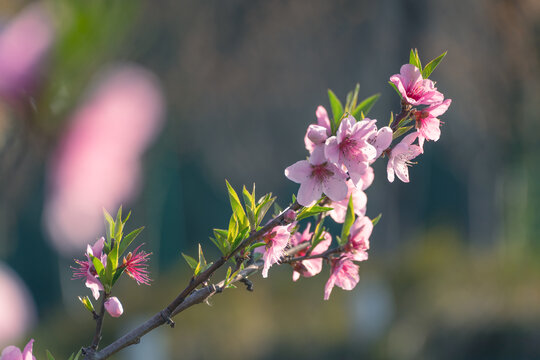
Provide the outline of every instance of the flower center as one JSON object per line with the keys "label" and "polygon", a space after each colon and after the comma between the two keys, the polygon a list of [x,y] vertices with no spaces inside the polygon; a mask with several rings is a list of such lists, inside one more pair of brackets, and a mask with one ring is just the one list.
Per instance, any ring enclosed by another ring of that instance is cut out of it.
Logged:
{"label": "flower center", "polygon": [[327,164],[325,161],[325,163],[317,165],[312,165],[312,177],[313,177],[318,180],[317,181],[321,182],[330,177],[334,174],[332,171],[327,168]]}

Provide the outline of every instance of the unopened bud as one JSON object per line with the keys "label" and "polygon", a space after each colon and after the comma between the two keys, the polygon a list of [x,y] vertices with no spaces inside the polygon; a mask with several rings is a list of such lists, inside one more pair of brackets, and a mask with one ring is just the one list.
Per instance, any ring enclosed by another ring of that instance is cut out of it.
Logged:
{"label": "unopened bud", "polygon": [[123,308],[121,303],[117,297],[109,297],[105,302],[105,308],[109,314],[113,317],[117,317],[121,316],[123,312]]}
{"label": "unopened bud", "polygon": [[296,219],[296,215],[295,211],[291,210],[287,210],[284,215],[284,221],[287,223],[291,223],[295,221]]}

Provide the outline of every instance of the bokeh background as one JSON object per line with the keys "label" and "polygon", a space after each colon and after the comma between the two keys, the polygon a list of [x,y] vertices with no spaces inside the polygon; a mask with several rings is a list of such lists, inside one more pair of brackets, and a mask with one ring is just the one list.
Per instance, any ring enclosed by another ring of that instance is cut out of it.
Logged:
{"label": "bokeh background", "polygon": [[332,88],[341,98],[360,81],[360,97],[382,93],[370,116],[386,124],[391,111],[399,111],[399,100],[386,81],[407,61],[410,48],[417,48],[424,63],[448,49],[448,55],[431,77],[453,104],[445,115],[440,142],[426,144],[426,152],[411,169],[410,183],[387,183],[384,160],[375,164],[376,181],[368,191],[368,217],[384,213],[371,238],[370,260],[361,264],[361,282],[351,293],[335,289],[329,302],[322,301],[328,268],[319,277],[292,283],[290,267],[272,267],[270,279],[254,276],[255,292],[233,289],[178,316],[175,329],[161,328],[144,338],[142,343],[113,358],[125,359],[540,359],[540,181],[540,1],[517,0],[247,1],[80,1],[61,0],[38,2],[0,1],[0,348],[9,344],[23,345],[33,336],[38,359],[44,358],[46,348],[61,360],[91,341],[94,323],[75,296],[90,294],[80,281],[70,281],[73,258],[81,258],[86,244],[102,236],[101,206],[114,213],[120,204],[134,213],[127,227],[147,226],[141,237],[152,257],[152,287],[139,286],[128,280],[120,281],[116,294],[121,300],[127,315],[105,321],[104,344],[109,342],[166,305],[191,277],[179,253],[193,253],[200,242],[210,259],[218,254],[208,239],[213,229],[226,227],[229,215],[225,178],[237,188],[255,183],[259,194],[273,192],[284,207],[298,187],[283,176],[284,168],[307,155],[302,139],[319,103],[328,107],[326,88]]}

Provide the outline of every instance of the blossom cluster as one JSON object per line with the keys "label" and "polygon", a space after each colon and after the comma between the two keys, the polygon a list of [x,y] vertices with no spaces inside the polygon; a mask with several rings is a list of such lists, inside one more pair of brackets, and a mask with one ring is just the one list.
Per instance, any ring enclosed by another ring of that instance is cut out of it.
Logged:
{"label": "blossom cluster", "polygon": [[[137,229],[123,238],[121,229],[127,220],[121,221],[121,209],[117,218],[114,222],[108,213],[105,218],[109,220],[109,233],[114,234],[115,238],[113,237],[108,241],[103,237],[97,240],[93,246],[88,245],[86,251],[84,260],[74,260],[78,267],[72,267],[73,271],[73,279],[81,279],[85,280],[85,285],[90,289],[95,300],[98,300],[102,292],[104,292],[104,308],[112,317],[118,317],[122,315],[123,309],[121,302],[117,297],[110,296],[112,286],[122,273],[125,273],[139,284],[143,284],[150,285],[151,280],[147,268],[147,262],[151,254],[139,249],[143,245],[139,245],[135,250],[124,255],[120,263],[119,258],[133,239],[137,236],[141,229]],[[87,309],[94,312],[94,309],[89,298],[80,298]]]}
{"label": "blossom cluster", "polygon": [[[305,147],[309,154],[308,159],[298,161],[285,169],[285,177],[301,185],[296,198],[299,205],[308,208],[322,206],[327,207],[327,213],[321,213],[316,226],[318,230],[327,214],[336,222],[344,224],[343,238],[337,238],[338,247],[329,251],[333,236],[325,230],[310,232],[312,223],[308,223],[303,232],[298,231],[299,226],[295,221],[288,225],[275,227],[263,236],[265,246],[255,250],[263,254],[264,265],[262,275],[267,278],[269,267],[285,259],[285,249],[308,243],[297,252],[291,262],[294,282],[301,276],[310,277],[320,273],[324,258],[330,264],[331,272],[324,291],[324,299],[328,299],[334,286],[347,290],[353,289],[359,281],[359,267],[357,263],[368,259],[369,241],[375,221],[366,216],[367,197],[364,191],[371,185],[374,179],[373,162],[382,157],[387,156],[387,178],[392,183],[396,175],[402,182],[409,182],[408,167],[412,165],[412,160],[424,152],[424,141],[437,141],[440,136],[440,123],[439,116],[445,113],[451,103],[450,99],[445,100],[443,94],[437,90],[433,81],[427,78],[445,54],[429,63],[422,71],[417,52],[411,51],[411,63],[402,66],[399,73],[390,77],[390,81],[401,96],[401,111],[395,119],[392,114],[389,126],[377,127],[377,120],[368,118],[361,111],[359,120],[350,113],[356,104],[348,105],[343,113],[336,114],[335,109],[340,109],[342,104],[331,104],[335,119],[331,119],[323,106],[319,106],[316,111],[317,122],[308,126],[304,139]],[[391,142],[403,135],[403,139],[393,146]],[[415,126],[405,126],[413,120]],[[331,102],[340,102],[330,97]]]}

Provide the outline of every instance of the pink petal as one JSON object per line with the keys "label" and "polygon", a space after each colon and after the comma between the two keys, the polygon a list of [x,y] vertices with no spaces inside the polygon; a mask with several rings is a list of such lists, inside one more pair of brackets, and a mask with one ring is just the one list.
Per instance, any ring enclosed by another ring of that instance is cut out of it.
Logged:
{"label": "pink petal", "polygon": [[314,179],[309,179],[301,183],[298,194],[297,199],[298,203],[303,206],[307,207],[312,205],[321,197],[323,190],[321,184]]}
{"label": "pink petal", "polygon": [[324,163],[328,161],[325,155],[325,145],[323,144],[317,144],[314,148],[311,154],[309,159],[309,163],[313,165],[319,165]]}
{"label": "pink petal", "polygon": [[103,291],[104,290],[103,286],[99,280],[96,277],[89,274],[87,277],[85,284],[91,291],[93,295],[93,296],[96,300],[98,299],[100,295],[99,290]]}
{"label": "pink petal", "polygon": [[450,105],[452,101],[451,99],[446,99],[446,100],[439,104],[433,105],[431,106],[426,109],[432,117],[437,117],[445,113]]}
{"label": "pink petal", "polygon": [[318,144],[324,143],[328,137],[327,135],[326,128],[323,127],[318,125],[313,125],[313,124],[308,127],[307,134],[308,137],[313,143]]}
{"label": "pink petal", "polygon": [[318,125],[323,126],[326,130],[327,128],[327,135],[330,135],[331,131],[331,127],[329,118],[326,109],[322,106],[318,106],[317,111],[316,109],[316,114]]}
{"label": "pink petal", "polygon": [[325,149],[325,155],[328,160],[336,165],[339,161],[339,147],[336,136],[332,136],[326,140]]}
{"label": "pink petal", "polygon": [[394,173],[394,167],[393,169],[394,160],[395,159],[391,158],[388,160],[387,167],[387,177],[388,181],[392,183],[393,182],[395,178]]}
{"label": "pink petal", "polygon": [[426,139],[436,141],[440,138],[441,131],[440,130],[440,120],[435,118],[425,118],[422,124],[421,130],[422,134]]}
{"label": "pink petal", "polygon": [[366,171],[362,176],[361,178],[362,182],[361,186],[361,190],[365,190],[373,183],[374,177],[374,171],[372,167],[368,167],[366,170]]}
{"label": "pink petal", "polygon": [[335,171],[333,176],[328,179],[323,184],[323,192],[333,201],[338,201],[342,200],[346,197],[348,192],[348,188],[346,182],[346,175],[340,171],[339,173]]}
{"label": "pink petal", "polygon": [[401,66],[400,70],[401,80],[405,83],[405,87],[408,89],[409,88],[414,84],[419,81],[422,81],[422,76],[420,70],[415,66],[411,64],[405,64]]}
{"label": "pink petal", "polygon": [[285,169],[285,176],[290,180],[297,183],[301,183],[307,180],[311,176],[312,170],[311,166],[307,160],[301,160],[290,166]]}
{"label": "pink petal", "polygon": [[36,360],[32,353],[33,349],[33,345],[34,339],[31,339],[26,345],[23,351],[22,356],[22,360]]}
{"label": "pink petal", "polygon": [[331,294],[333,288],[335,284],[335,276],[332,274],[331,274],[325,286],[324,295],[324,300],[328,300]]}
{"label": "pink petal", "polygon": [[3,349],[3,350],[0,357],[1,360],[22,360],[22,354],[19,348],[16,347],[11,345]]}

